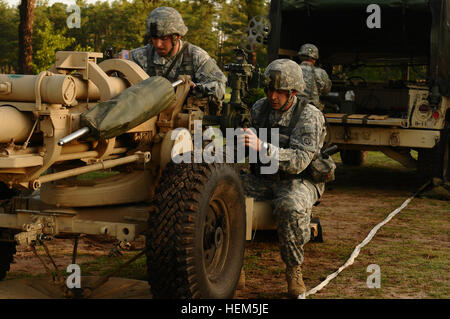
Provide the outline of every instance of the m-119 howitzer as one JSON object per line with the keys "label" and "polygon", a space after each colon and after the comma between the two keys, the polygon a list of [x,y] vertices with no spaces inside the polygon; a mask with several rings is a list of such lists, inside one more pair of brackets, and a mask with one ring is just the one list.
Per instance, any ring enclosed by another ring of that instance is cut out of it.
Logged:
{"label": "m-119 howitzer", "polygon": [[[242,268],[246,231],[245,199],[238,173],[227,164],[210,164],[204,163],[176,164],[172,159],[181,154],[193,153],[194,122],[210,115],[208,106],[194,96],[187,98],[190,88],[190,76],[181,76],[174,84],[162,77],[150,77],[135,63],[122,59],[107,59],[97,64],[103,54],[90,52],[56,52],[56,64],[49,70],[36,75],[0,75],[0,230],[0,280],[5,277],[17,244],[30,245],[44,244],[43,238],[76,237],[82,234],[111,236],[121,241],[133,241],[137,236],[145,234],[149,281],[154,297],[203,298],[232,298]],[[113,170],[106,178],[91,177],[88,181],[78,178],[82,173]]]}
{"label": "m-119 howitzer", "polygon": [[[18,244],[32,246],[43,245],[50,258],[45,241],[54,238],[75,238],[72,264],[76,264],[77,239],[80,234],[109,236],[128,243],[141,235],[146,235],[145,249],[149,282],[154,298],[232,298],[241,274],[246,239],[252,239],[252,230],[276,228],[270,204],[245,197],[238,172],[230,163],[197,163],[192,134],[195,140],[195,121],[218,123],[222,129],[246,126],[249,111],[242,98],[259,80],[259,71],[247,63],[245,53],[237,49],[237,63],[227,65],[232,91],[231,99],[220,112],[208,104],[209,98],[188,97],[190,86],[190,76],[181,76],[174,84],[161,77],[150,77],[135,63],[122,59],[109,59],[97,63],[103,54],[90,52],[57,52],[55,66],[37,75],[0,75],[0,281],[6,276]],[[65,291],[69,295],[88,296],[118,270],[114,270],[92,286],[69,292]],[[90,180],[80,179],[80,174],[112,170],[104,179],[92,174]],[[180,163],[179,157],[193,159],[190,163]],[[124,264],[128,264],[142,255],[143,251]],[[59,283],[61,278],[55,263],[55,269]]]}
{"label": "m-119 howitzer", "polygon": [[[144,158],[149,159],[149,152],[135,152],[129,156],[124,156],[145,140],[150,141],[157,133],[158,119],[148,122],[152,118],[167,110],[174,112],[175,91],[173,87],[184,83],[182,81],[172,84],[162,77],[149,78],[145,72],[130,61],[113,59],[97,64],[96,59],[101,57],[101,53],[65,52],[58,52],[56,56],[56,64],[51,70],[42,72],[38,75],[0,75],[0,117],[4,123],[0,129],[0,181],[12,188],[37,190],[44,183],[78,175],[80,171],[95,171],[95,166],[83,165],[66,169],[65,162],[91,163],[100,162],[106,167],[113,167],[120,163],[129,163],[138,162]],[[70,142],[88,132],[95,139]],[[41,197],[53,204],[62,204],[47,197],[45,190],[41,190]],[[120,135],[126,134],[135,143],[125,143]],[[173,118],[169,124],[166,129],[174,126]],[[51,172],[47,170],[54,166],[58,167]],[[190,88],[184,87],[184,96]],[[122,76],[108,76],[114,73]]]}

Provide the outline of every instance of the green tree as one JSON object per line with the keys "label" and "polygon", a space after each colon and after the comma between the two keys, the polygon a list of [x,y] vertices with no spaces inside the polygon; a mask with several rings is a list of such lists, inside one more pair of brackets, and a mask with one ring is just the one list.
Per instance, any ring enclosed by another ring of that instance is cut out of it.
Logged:
{"label": "green tree", "polygon": [[243,48],[242,37],[248,26],[247,15],[244,9],[243,2],[240,0],[230,0],[223,3],[219,14],[218,23],[218,27],[221,34],[221,38],[219,43],[220,49],[219,64],[222,68],[224,64],[234,61],[235,54],[233,50],[237,47]]}
{"label": "green tree", "polygon": [[60,33],[56,32],[52,23],[49,19],[45,19],[42,26],[36,30],[35,40],[35,50],[34,57],[32,63],[32,70],[35,74],[48,69],[54,64],[55,60],[55,52],[59,50],[63,50],[75,42],[75,38],[69,38],[64,36],[64,33]]}
{"label": "green tree", "polygon": [[[220,15],[218,19],[219,28],[223,35],[223,41],[220,42],[221,48],[221,55],[220,60],[222,65],[230,62],[234,60],[234,54],[233,49],[237,47],[244,48],[245,46],[245,39],[249,21],[254,17],[258,15],[267,16],[269,7],[267,2],[263,0],[229,0],[223,2],[221,6]],[[259,46],[256,51],[256,63],[261,66],[265,66],[267,62],[266,51],[265,46]]]}
{"label": "green tree", "polygon": [[[53,63],[56,50],[85,50],[103,52],[110,46],[116,53],[123,49],[130,50],[144,45],[145,27],[145,21],[149,13],[155,8],[161,6],[172,6],[180,12],[189,30],[184,39],[203,48],[214,58],[219,61],[220,66],[234,60],[234,47],[243,46],[241,35],[247,28],[249,19],[257,14],[263,14],[268,7],[265,0],[164,0],[157,1],[139,0],[117,0],[111,3],[105,2],[97,2],[89,5],[85,0],[77,0],[77,4],[81,10],[81,28],[68,29],[66,21],[70,13],[66,12],[67,5],[62,3],[56,3],[49,7],[47,0],[36,0],[37,4],[35,8],[33,50],[34,57],[32,67],[33,73],[45,69]],[[3,50],[0,54],[0,68],[9,70],[13,67],[17,68],[18,43],[17,30],[19,23],[19,14],[17,8],[10,8],[4,0],[0,0],[0,38]],[[259,62],[264,57],[259,48],[257,56]]]}
{"label": "green tree", "polygon": [[32,49],[33,34],[34,12],[35,0],[21,0],[19,7],[20,21],[18,29],[18,72],[24,74],[30,74],[32,71],[32,59],[33,47]]}
{"label": "green tree", "polygon": [[17,8],[9,7],[5,0],[0,0],[0,41],[2,45],[2,49],[0,51],[0,73],[10,73],[17,68],[18,44],[17,32],[19,23],[19,16]]}
{"label": "green tree", "polygon": [[218,30],[214,28],[214,24],[217,12],[215,2],[204,0],[196,0],[194,1],[182,1],[177,9],[181,14],[189,30],[185,37],[186,40],[196,45],[201,47],[209,53],[213,58],[217,59],[219,49],[218,44],[219,35]]}

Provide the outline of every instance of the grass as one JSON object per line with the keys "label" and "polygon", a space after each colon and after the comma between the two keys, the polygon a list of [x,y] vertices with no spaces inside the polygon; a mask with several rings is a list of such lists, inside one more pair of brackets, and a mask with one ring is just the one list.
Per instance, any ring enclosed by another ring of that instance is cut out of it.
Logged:
{"label": "grass", "polygon": [[79,175],[77,177],[78,180],[90,181],[91,180],[104,178],[112,176],[119,174],[119,172],[115,171],[94,171],[96,172],[92,172]]}
{"label": "grass", "polygon": [[228,87],[227,86],[225,95],[224,99],[224,103],[226,103],[230,101],[231,97],[231,93],[232,89]]}
{"label": "grass", "polygon": [[[418,298],[450,298],[450,275],[448,275],[450,249],[449,234],[448,236],[450,206],[448,202],[432,199],[415,199],[408,207],[382,228],[378,232],[372,241],[363,249],[354,265],[345,270],[335,282],[329,284],[327,298],[351,298],[359,296],[365,298],[383,298],[396,296]],[[414,177],[415,172],[404,168],[399,164],[378,152],[369,152],[367,162],[363,167],[350,169],[349,174],[363,175],[363,180],[370,170],[372,174],[380,171],[383,175],[390,174],[402,178],[406,182],[410,181],[417,186],[417,181]],[[381,267],[381,289],[367,289],[364,283],[368,275],[365,271],[368,264],[375,263]],[[360,284],[353,290],[351,295],[342,295],[342,287],[356,278]],[[372,211],[383,213],[383,209],[377,208]],[[392,198],[392,202],[399,201]],[[336,163],[341,161],[336,158]],[[418,155],[413,153],[413,157]],[[384,214],[390,211],[386,210]]]}
{"label": "grass", "polygon": [[[102,276],[107,274],[121,265],[127,261],[134,256],[137,252],[131,253],[126,253],[122,256],[118,257],[101,256],[95,260],[86,262],[80,264],[81,271],[83,275],[97,275]],[[146,281],[148,280],[145,256],[142,256],[131,264],[120,271],[113,277],[120,277]]]}
{"label": "grass", "polygon": [[[426,198],[415,198],[404,210],[378,231],[372,240],[361,251],[354,263],[343,271],[323,289],[309,298],[450,298],[450,276],[448,272],[450,265],[450,217],[450,202]],[[327,207],[327,199],[316,208],[321,219],[324,230],[324,243],[310,243],[305,246],[304,279],[309,290],[317,285],[346,262],[356,246],[366,237],[370,230],[417,190],[421,183],[414,170],[407,169],[379,152],[369,152],[365,165],[361,167],[343,167],[339,155],[335,153],[334,158],[338,166],[336,181],[330,184],[326,193],[336,199]],[[253,253],[245,261],[250,271],[246,273],[247,277],[264,277],[260,281],[272,287],[272,294],[260,287],[262,291],[252,297],[285,298],[281,292],[286,290],[284,279],[284,265],[278,253],[279,266],[268,265],[268,261],[261,252],[267,249],[273,250],[278,248],[276,241],[263,243],[269,247],[261,247],[261,240],[248,245],[248,251]],[[380,265],[381,275],[381,288],[368,289],[366,282],[369,275],[366,268],[371,264]],[[334,214],[335,207],[340,205],[347,208],[345,212],[338,215]],[[263,271],[258,271],[262,266],[269,267],[272,278]],[[254,253],[255,249],[260,252],[261,257]]]}

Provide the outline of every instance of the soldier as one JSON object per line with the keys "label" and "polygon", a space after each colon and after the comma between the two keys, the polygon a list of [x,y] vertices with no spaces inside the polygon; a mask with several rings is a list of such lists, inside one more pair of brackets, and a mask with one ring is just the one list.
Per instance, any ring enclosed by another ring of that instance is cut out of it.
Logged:
{"label": "soldier", "polygon": [[181,40],[188,30],[179,12],[173,8],[169,7],[160,7],[153,10],[149,15],[146,21],[146,39],[150,40],[148,44],[142,47],[135,49],[130,52],[130,60],[136,63],[151,76],[163,76],[171,81],[175,81],[179,75],[190,75],[192,80],[191,87],[193,87],[196,95],[204,97],[208,96],[218,103],[223,100],[225,94],[226,78],[219,68],[216,63],[208,54],[208,53],[199,47]]}
{"label": "soldier", "polygon": [[267,98],[260,99],[253,106],[251,110],[251,126],[256,129],[263,128],[279,128],[280,138],[280,146],[275,145],[262,140],[250,129],[244,129],[244,134],[239,137],[239,141],[253,150],[266,152],[271,157],[278,157],[279,163],[279,169],[277,173],[272,175],[264,175],[255,170],[259,164],[252,164],[252,174],[245,174],[241,176],[247,196],[252,197],[256,200],[272,200],[273,213],[276,220],[281,256],[286,266],[286,276],[289,296],[296,297],[307,290],[302,279],[303,246],[310,240],[310,218],[313,205],[322,195],[325,187],[324,183],[316,183],[305,173],[312,160],[320,151],[323,145],[326,133],[324,117],[318,109],[308,102],[306,98],[296,95],[304,90],[305,85],[302,74],[302,70],[296,62],[288,59],[279,59],[270,63],[264,72]]}
{"label": "soldier", "polygon": [[320,102],[320,97],[329,93],[331,88],[332,84],[325,70],[315,66],[316,62],[319,57],[319,53],[318,49],[315,45],[311,44],[303,44],[298,53],[299,58],[302,61],[300,65],[302,69],[303,73],[304,80],[306,84],[305,90],[303,91],[302,96],[309,98],[312,103],[323,112],[324,105]]}

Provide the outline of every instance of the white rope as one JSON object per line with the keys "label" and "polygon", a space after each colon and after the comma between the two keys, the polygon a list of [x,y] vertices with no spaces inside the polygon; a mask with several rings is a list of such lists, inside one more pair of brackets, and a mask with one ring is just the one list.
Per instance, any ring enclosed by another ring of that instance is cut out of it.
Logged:
{"label": "white rope", "polygon": [[359,254],[360,250],[373,238],[376,233],[381,227],[387,223],[396,215],[407,206],[410,202],[420,191],[416,193],[416,194],[404,201],[402,205],[388,215],[387,218],[373,228],[368,235],[354,250],[350,257],[343,266],[342,266],[335,272],[331,274],[321,283],[317,286],[310,290],[305,293],[299,295],[297,299],[304,299],[308,296],[316,293],[323,288],[342,271],[346,268],[354,263],[354,261]]}

